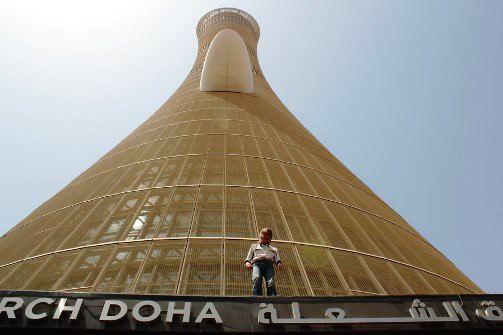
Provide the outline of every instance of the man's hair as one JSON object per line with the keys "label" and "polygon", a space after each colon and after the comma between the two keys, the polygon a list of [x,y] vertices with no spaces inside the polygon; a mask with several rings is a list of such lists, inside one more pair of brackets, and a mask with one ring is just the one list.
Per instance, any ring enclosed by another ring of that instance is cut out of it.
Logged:
{"label": "man's hair", "polygon": [[262,234],[267,235],[272,239],[273,233],[271,229],[267,227],[266,227],[262,229],[261,232]]}

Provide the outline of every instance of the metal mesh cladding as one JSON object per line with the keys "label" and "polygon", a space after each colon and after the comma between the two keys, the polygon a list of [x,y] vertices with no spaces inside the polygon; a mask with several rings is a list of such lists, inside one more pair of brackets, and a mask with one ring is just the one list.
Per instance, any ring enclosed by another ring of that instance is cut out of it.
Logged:
{"label": "metal mesh cladding", "polygon": [[[303,296],[481,293],[480,289],[321,145],[280,102],[263,77],[256,55],[259,27],[249,14],[233,9],[224,8],[206,14],[198,26],[199,49],[193,69],[180,87],[155,113],[115,147],[53,197],[36,209],[0,239],[0,289],[14,289],[141,293],[187,295],[250,295],[252,276],[243,268],[243,260],[250,245],[257,237],[259,229],[265,226],[271,227],[285,267],[277,273],[277,284],[280,295]],[[204,58],[213,37],[224,28],[235,29],[246,43],[252,64],[256,93],[201,92],[198,88]]]}

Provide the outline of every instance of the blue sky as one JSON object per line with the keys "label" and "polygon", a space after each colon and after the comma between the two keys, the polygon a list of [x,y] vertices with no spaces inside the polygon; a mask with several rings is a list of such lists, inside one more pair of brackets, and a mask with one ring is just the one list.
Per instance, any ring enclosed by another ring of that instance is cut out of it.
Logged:
{"label": "blue sky", "polygon": [[224,6],[239,7],[254,16],[261,28],[258,54],[262,69],[271,86],[289,109],[326,147],[484,290],[491,293],[503,293],[501,256],[503,252],[503,197],[498,190],[503,189],[502,127],[503,119],[503,1],[423,0],[419,1],[191,1],[0,1],[0,154],[1,158],[0,233],[5,232],[98,159],[154,112],[177,89],[192,67],[197,47],[195,27],[199,18],[209,10]]}

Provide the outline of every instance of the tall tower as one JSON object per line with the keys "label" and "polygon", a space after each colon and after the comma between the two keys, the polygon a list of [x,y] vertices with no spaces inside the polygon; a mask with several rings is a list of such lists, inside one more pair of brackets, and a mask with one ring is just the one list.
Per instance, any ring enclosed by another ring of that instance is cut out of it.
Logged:
{"label": "tall tower", "polygon": [[113,292],[182,295],[250,295],[251,275],[242,267],[246,252],[262,227],[271,227],[285,267],[276,273],[279,294],[305,296],[482,293],[480,289],[341,163],[287,110],[267,83],[257,59],[257,44],[260,32],[257,22],[245,11],[222,7],[205,14],[197,24],[198,50],[194,66],[181,86],[153,115],[108,153],[0,238],[0,289],[54,290],[92,292]]}

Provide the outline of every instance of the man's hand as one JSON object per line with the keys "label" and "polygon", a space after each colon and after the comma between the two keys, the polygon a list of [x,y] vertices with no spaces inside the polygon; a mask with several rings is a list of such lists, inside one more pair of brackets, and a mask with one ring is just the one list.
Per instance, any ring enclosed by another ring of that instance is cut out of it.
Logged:
{"label": "man's hand", "polygon": [[277,265],[277,269],[280,270],[283,268],[283,264],[282,263],[278,263]]}
{"label": "man's hand", "polygon": [[250,262],[246,262],[245,265],[246,269],[251,270],[253,267],[251,263]]}

